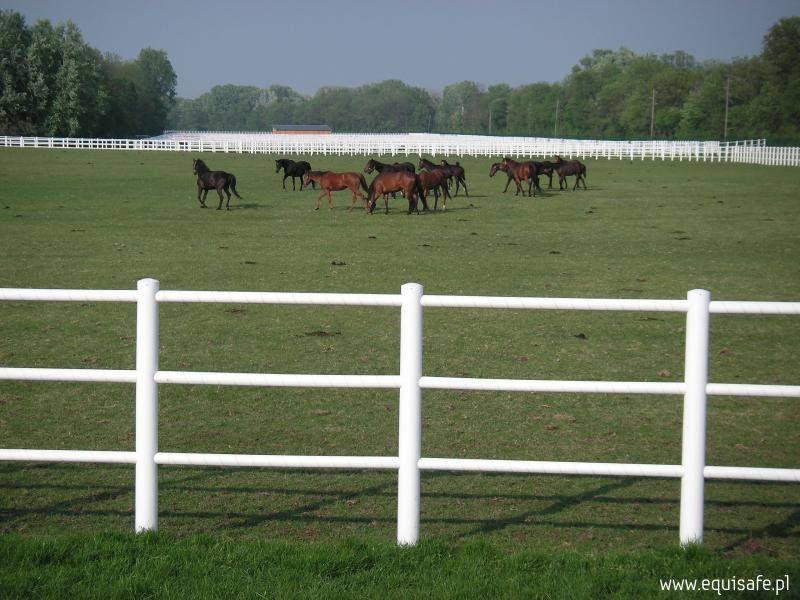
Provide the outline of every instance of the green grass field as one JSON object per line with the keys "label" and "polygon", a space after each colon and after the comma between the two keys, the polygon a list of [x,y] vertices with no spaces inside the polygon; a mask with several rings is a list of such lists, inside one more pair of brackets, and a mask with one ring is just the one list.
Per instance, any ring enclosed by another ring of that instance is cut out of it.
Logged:
{"label": "green grass field", "polygon": [[[684,298],[690,288],[708,288],[714,300],[800,300],[800,170],[706,163],[588,160],[587,192],[547,191],[534,199],[501,194],[506,176],[487,177],[492,159],[462,158],[471,195],[450,200],[447,211],[407,216],[403,199],[390,200],[390,214],[349,211],[349,192],[335,193],[336,210],[313,210],[318,192],[283,190],[271,156],[206,154],[208,166],[236,173],[243,200],[233,199],[231,212],[199,209],[189,154],[0,149],[0,287],[134,289],[138,278],[156,277],[162,289],[397,293],[404,282],[421,282],[427,293],[602,298]],[[464,545],[484,544],[503,557],[519,552],[574,553],[580,557],[671,552],[678,543],[679,482],[675,480],[423,473],[421,537],[446,554]],[[504,378],[680,381],[683,376],[684,316],[670,314],[426,309],[424,375]],[[265,539],[294,549],[391,544],[395,538],[396,477],[395,473],[165,468],[160,469],[160,531],[179,540],[210,533],[216,543],[259,544]],[[658,463],[680,463],[682,398],[677,397],[487,393],[426,391],[423,398],[423,456]],[[163,304],[161,308],[161,369],[241,372],[397,374],[399,347],[399,310],[378,308]],[[277,454],[392,455],[397,449],[397,391],[232,388],[160,386],[160,449],[164,451]],[[126,466],[0,463],[0,531],[12,553],[44,540],[68,549],[74,536],[111,536],[110,549],[133,527],[133,468]],[[5,303],[0,312],[0,365],[15,367],[134,368],[135,306],[123,303]],[[0,382],[0,438],[5,448],[133,449],[133,389],[132,385]],[[800,486],[710,481],[706,486],[705,541],[711,557],[796,561],[800,547]],[[707,464],[797,468],[800,449],[797,400],[713,398],[709,398]],[[730,383],[797,384],[800,320],[790,317],[712,317],[710,381]],[[314,168],[360,171],[368,158],[310,156]]]}

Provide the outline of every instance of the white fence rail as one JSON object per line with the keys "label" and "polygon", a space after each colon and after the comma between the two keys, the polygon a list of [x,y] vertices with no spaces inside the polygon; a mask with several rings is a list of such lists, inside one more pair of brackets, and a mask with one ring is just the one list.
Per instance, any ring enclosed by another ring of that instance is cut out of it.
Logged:
{"label": "white fence rail", "polygon": [[[686,300],[639,300],[487,297],[424,295],[422,285],[411,283],[402,286],[400,294],[337,294],[174,291],[160,291],[158,280],[142,279],[135,290],[61,290],[0,288],[0,301],[116,301],[137,303],[136,369],[129,370],[24,368],[0,367],[0,380],[24,380],[134,383],[136,388],[135,451],[96,451],[28,449],[0,449],[0,460],[135,464],[135,532],[158,528],[158,465],[347,469],[382,469],[398,471],[397,543],[412,546],[418,541],[420,517],[420,474],[422,470],[681,478],[680,544],[703,542],[704,479],[730,479],[800,483],[800,469],[787,469],[705,465],[706,395],[800,397],[800,385],[714,384],[707,381],[709,324],[710,314],[751,314],[800,315],[800,302],[713,302],[706,290],[690,290]],[[422,364],[424,309],[441,308],[544,309],[617,311],[667,311],[687,313],[684,382],[630,382],[485,379],[423,376]],[[681,465],[433,458],[421,456],[421,398],[423,389],[495,390],[504,391],[682,395],[684,399]],[[284,304],[321,304],[400,307],[400,375],[335,375],[180,372],[158,370],[159,308],[160,302],[202,302]],[[158,386],[166,384],[370,388],[399,389],[398,456],[297,456],[167,453],[158,451]]]}
{"label": "white fence rail", "polygon": [[723,162],[769,165],[800,166],[800,147],[768,147],[765,140],[751,140],[730,142],[708,141],[614,141],[547,138],[422,134],[361,134],[293,135],[258,133],[190,132],[168,132],[161,136],[144,139],[116,139],[25,137],[0,136],[0,147],[27,148],[177,151],[196,153],[204,152],[324,155],[444,155],[497,157],[505,155],[531,157],[550,157],[554,156],[638,160],[675,160]]}

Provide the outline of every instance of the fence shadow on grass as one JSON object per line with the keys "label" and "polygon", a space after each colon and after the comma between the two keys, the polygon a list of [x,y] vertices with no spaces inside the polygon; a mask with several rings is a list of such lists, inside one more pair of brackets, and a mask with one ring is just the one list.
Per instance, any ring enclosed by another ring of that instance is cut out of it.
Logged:
{"label": "fence shadow on grass", "polygon": [[[679,506],[679,498],[657,496],[617,497],[609,495],[642,483],[642,478],[614,478],[597,484],[593,482],[577,493],[541,495],[446,491],[422,492],[422,524],[461,526],[451,536],[459,540],[496,533],[511,527],[643,531],[677,531],[679,523],[633,523],[621,517],[602,522],[583,518],[565,519],[566,513],[588,503],[624,507],[663,505]],[[395,523],[396,476],[390,475],[383,482],[352,486],[348,489],[320,489],[316,486],[243,485],[237,482],[232,485],[215,485],[206,483],[211,472],[226,477],[239,477],[243,471],[252,473],[260,470],[250,469],[224,472],[214,469],[200,468],[161,477],[162,504],[170,503],[168,498],[188,494],[223,494],[242,497],[267,494],[292,498],[293,505],[276,511],[241,511],[228,502],[232,509],[188,510],[160,510],[160,516],[166,519],[226,520],[223,529],[243,531],[260,527],[271,521],[280,522],[381,525],[388,526]],[[0,505],[0,530],[11,531],[15,530],[14,520],[25,520],[29,526],[31,517],[106,517],[132,519],[133,509],[120,509],[96,505],[134,497],[132,485],[96,485],[96,491],[88,492],[86,483],[27,483],[18,479],[22,471],[31,469],[53,471],[75,469],[73,465],[39,464],[33,465],[3,465],[0,469],[0,492],[22,490],[53,491],[54,498],[40,506],[8,508]],[[706,531],[737,537],[722,549],[723,552],[747,551],[752,540],[765,537],[778,538],[798,537],[797,529],[800,524],[800,505],[795,502],[768,502],[749,500],[706,500],[707,507],[735,508],[794,509],[788,516],[757,529],[744,525],[740,527],[716,527],[708,523]],[[457,516],[456,501],[485,501],[498,498],[520,502],[540,503],[549,502],[548,506],[522,510],[510,517],[496,518]],[[371,498],[384,498],[392,508],[380,507],[371,515],[319,515],[320,511],[345,503],[354,505]],[[426,500],[453,501],[453,511],[445,510],[439,515],[426,514]],[[424,473],[423,490],[425,479],[452,477],[449,473]],[[293,471],[293,475],[305,476],[313,472]],[[363,476],[362,472],[351,472],[356,477]]]}

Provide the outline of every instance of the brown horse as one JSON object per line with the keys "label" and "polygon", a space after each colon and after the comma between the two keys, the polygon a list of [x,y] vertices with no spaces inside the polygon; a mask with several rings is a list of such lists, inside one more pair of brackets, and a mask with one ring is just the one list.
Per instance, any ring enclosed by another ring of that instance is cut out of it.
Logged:
{"label": "brown horse", "polygon": [[320,201],[323,196],[327,196],[328,200],[329,208],[333,209],[331,192],[349,189],[352,194],[352,201],[349,210],[351,212],[355,205],[357,196],[361,198],[366,211],[368,207],[366,197],[359,190],[360,187],[365,192],[369,192],[364,176],[359,173],[350,172],[338,173],[335,172],[307,171],[304,176],[304,183],[307,187],[311,182],[316,182],[320,187],[322,191],[317,200],[315,210],[320,209]]}
{"label": "brown horse", "polygon": [[431,189],[435,197],[434,211],[437,209],[439,194],[440,189],[443,196],[443,210],[446,210],[446,202],[449,197],[448,186],[448,177],[442,169],[436,168],[428,171],[421,171],[418,175],[419,183],[421,190],[421,196],[426,209],[427,205],[426,199]]}
{"label": "brown horse", "polygon": [[504,170],[513,178],[516,185],[516,191],[515,195],[519,195],[520,191],[525,195],[524,191],[522,187],[522,182],[526,180],[529,182],[528,196],[535,196],[534,184],[538,176],[536,165],[532,162],[519,163],[508,157],[504,157],[500,164],[500,169]]}
{"label": "brown horse", "polygon": [[559,183],[561,191],[567,188],[566,177],[572,175],[577,176],[573,188],[573,192],[579,187],[579,183],[583,183],[584,189],[587,189],[585,180],[586,174],[586,166],[578,160],[571,160],[565,161],[559,156],[555,156],[553,163],[555,166],[554,170],[559,176]]}
{"label": "brown horse", "polygon": [[202,208],[206,208],[205,200],[209,190],[214,189],[218,192],[219,198],[219,204],[217,210],[221,209],[223,201],[223,190],[227,196],[226,210],[230,210],[229,206],[231,195],[231,191],[235,194],[237,198],[243,199],[236,190],[236,178],[233,174],[222,171],[211,171],[201,159],[193,159],[193,173],[197,175],[197,179],[198,199]]}
{"label": "brown horse", "polygon": [[409,215],[415,208],[419,215],[419,209],[417,203],[417,194],[421,197],[424,207],[428,208],[424,197],[422,197],[418,176],[412,173],[405,171],[385,171],[378,174],[369,186],[368,203],[368,211],[370,214],[374,211],[379,195],[384,196],[386,214],[388,214],[388,198],[387,194],[399,191],[403,192],[404,195],[408,201],[409,206],[408,211]]}

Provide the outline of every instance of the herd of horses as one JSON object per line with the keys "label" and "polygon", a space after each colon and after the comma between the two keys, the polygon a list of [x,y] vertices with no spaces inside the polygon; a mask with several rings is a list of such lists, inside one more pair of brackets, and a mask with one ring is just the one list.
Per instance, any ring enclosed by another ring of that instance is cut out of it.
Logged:
{"label": "herd of horses", "polygon": [[[332,192],[350,189],[352,197],[350,212],[354,207],[359,198],[365,210],[371,214],[375,209],[379,198],[383,196],[386,214],[388,211],[388,197],[399,192],[408,200],[408,213],[419,212],[419,204],[429,211],[428,199],[432,191],[434,198],[433,210],[437,210],[440,196],[445,211],[452,187],[456,196],[461,188],[469,196],[464,168],[457,162],[453,165],[444,160],[437,164],[421,157],[417,166],[409,162],[386,164],[371,158],[364,166],[364,173],[378,173],[369,185],[362,173],[313,170],[308,162],[285,159],[275,160],[276,172],[284,171],[282,186],[286,190],[286,179],[291,177],[293,190],[297,190],[294,179],[300,178],[300,191],[306,186],[319,187],[321,192],[317,199],[315,210],[319,209],[322,198],[327,198],[329,207],[333,209]],[[505,172],[508,178],[503,193],[507,192],[510,183],[514,181],[517,195],[525,195],[524,183],[528,184],[528,196],[535,196],[537,190],[541,191],[539,176],[548,176],[548,188],[552,189],[553,173],[559,176],[559,191],[568,189],[566,177],[575,176],[574,191],[582,184],[586,190],[586,166],[578,160],[565,160],[556,155],[553,161],[533,161],[519,162],[507,157],[491,166],[488,176],[492,177],[499,171]],[[215,189],[219,196],[218,210],[222,208],[223,192],[227,195],[226,209],[230,208],[231,192],[241,199],[236,189],[236,176],[223,171],[211,171],[201,159],[193,159],[193,171],[197,176],[198,200],[202,208],[206,208],[205,200],[209,190]]]}

